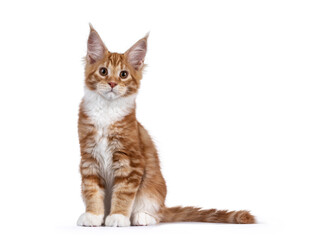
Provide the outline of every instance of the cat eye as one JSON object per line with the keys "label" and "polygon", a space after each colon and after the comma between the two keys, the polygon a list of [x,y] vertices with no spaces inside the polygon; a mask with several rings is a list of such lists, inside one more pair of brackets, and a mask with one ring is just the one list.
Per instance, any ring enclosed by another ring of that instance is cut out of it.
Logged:
{"label": "cat eye", "polygon": [[128,72],[126,71],[121,71],[120,74],[120,78],[124,79],[128,77]]}
{"label": "cat eye", "polygon": [[103,68],[105,67],[99,69],[99,71],[100,75],[105,76],[109,73],[108,72],[107,68]]}

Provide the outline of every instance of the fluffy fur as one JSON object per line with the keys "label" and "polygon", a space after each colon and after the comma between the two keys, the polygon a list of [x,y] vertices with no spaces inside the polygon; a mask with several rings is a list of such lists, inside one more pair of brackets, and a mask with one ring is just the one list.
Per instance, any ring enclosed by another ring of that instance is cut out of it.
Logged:
{"label": "fluffy fur", "polygon": [[140,84],[147,47],[147,36],[141,39],[123,54],[109,52],[96,31],[91,27],[88,43],[85,72],[85,94],[81,103],[80,108],[78,127],[81,152],[80,170],[82,178],[82,194],[86,207],[86,211],[79,219],[77,224],[83,226],[99,226],[104,223],[111,227],[135,225],[150,225],[162,222],[176,222],[181,221],[227,223],[255,223],[254,217],[247,211],[203,210],[192,207],[179,207],[167,208],[164,203],[167,191],[165,181],[161,173],[158,155],[155,146],[148,133],[136,118],[136,107],[135,100]]}

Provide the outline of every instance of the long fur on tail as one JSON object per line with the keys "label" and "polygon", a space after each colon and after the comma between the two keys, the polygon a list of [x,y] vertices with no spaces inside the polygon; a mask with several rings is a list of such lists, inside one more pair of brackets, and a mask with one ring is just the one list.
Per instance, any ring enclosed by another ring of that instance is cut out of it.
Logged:
{"label": "long fur on tail", "polygon": [[238,211],[216,210],[217,209],[202,210],[201,208],[189,207],[173,207],[169,208],[165,207],[162,212],[162,217],[161,222],[199,222],[222,223],[227,223],[246,224],[250,224],[255,223],[255,217],[248,212],[244,210]]}

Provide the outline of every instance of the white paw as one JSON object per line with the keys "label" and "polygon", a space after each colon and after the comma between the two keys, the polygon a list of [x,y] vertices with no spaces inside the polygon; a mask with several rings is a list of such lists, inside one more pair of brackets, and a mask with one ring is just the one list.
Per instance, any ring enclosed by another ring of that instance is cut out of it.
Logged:
{"label": "white paw", "polygon": [[79,218],[77,222],[78,227],[79,226],[94,227],[101,226],[103,223],[104,219],[104,215],[96,215],[88,212],[84,212]]}
{"label": "white paw", "polygon": [[108,216],[107,216],[105,221],[105,225],[107,226],[114,227],[123,227],[130,226],[130,222],[129,218],[121,214],[113,214]]}
{"label": "white paw", "polygon": [[132,218],[132,225],[138,226],[142,226],[153,225],[157,223],[156,219],[152,216],[144,212],[137,212],[139,213],[135,213]]}

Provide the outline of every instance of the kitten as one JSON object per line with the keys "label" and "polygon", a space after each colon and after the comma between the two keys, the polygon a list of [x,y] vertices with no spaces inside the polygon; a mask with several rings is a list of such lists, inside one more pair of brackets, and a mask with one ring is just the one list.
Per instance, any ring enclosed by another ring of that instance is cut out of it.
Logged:
{"label": "kitten", "polygon": [[197,222],[228,223],[255,223],[254,217],[247,211],[229,211],[212,209],[207,210],[191,207],[175,207],[169,208],[164,205],[167,190],[165,181],[161,173],[158,155],[154,144],[145,128],[137,121],[135,111],[136,107],[135,100],[140,84],[147,47],[147,36],[141,39],[123,54],[110,53],[95,30],[91,25],[88,41],[85,72],[85,94],[80,105],[78,128],[81,151],[81,157],[80,170],[82,178],[82,194],[86,207],[86,212],[79,217],[77,224],[81,226],[99,226],[104,224],[108,226],[152,225],[161,222],[178,222],[182,221]]}

